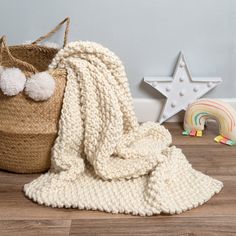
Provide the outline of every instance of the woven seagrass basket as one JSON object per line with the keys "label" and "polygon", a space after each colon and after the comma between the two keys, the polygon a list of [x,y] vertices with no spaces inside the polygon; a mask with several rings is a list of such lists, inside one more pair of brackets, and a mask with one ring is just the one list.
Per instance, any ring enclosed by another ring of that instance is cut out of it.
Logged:
{"label": "woven seagrass basket", "polygon": [[[56,83],[56,88],[54,94],[49,100],[41,102],[33,101],[22,93],[12,97],[6,96],[0,91],[0,169],[20,173],[33,173],[42,172],[48,170],[50,166],[50,156],[51,148],[57,135],[58,126],[64,91],[66,84],[66,71],[62,69],[57,69],[49,73],[53,76]],[[2,36],[1,43],[1,66],[6,67],[15,67],[19,68],[28,76],[36,72],[46,71],[48,67],[58,50],[58,49],[37,45],[37,43],[49,37],[58,30],[66,22],[66,27],[64,39],[64,46],[66,45],[69,26],[69,18],[67,18],[46,35],[33,42],[32,44],[13,46],[7,47],[6,38]]]}

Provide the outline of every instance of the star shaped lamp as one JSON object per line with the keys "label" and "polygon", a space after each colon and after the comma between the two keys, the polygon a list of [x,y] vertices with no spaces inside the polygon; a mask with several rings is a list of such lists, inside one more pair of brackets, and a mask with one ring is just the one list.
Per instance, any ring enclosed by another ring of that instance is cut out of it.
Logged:
{"label": "star shaped lamp", "polygon": [[182,110],[186,110],[187,106],[197,99],[201,97],[222,82],[221,78],[215,77],[192,77],[189,70],[185,60],[184,55],[180,53],[173,77],[144,77],[144,81],[151,86],[161,93],[167,98],[159,118],[159,122],[162,123],[169,118],[176,114]]}

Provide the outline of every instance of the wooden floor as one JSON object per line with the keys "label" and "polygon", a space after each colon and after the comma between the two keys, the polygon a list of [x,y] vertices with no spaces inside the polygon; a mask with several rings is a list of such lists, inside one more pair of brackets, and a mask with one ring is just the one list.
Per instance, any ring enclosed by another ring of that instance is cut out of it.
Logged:
{"label": "wooden floor", "polygon": [[0,170],[0,236],[8,235],[13,236],[17,235],[24,236],[40,235],[44,236],[53,235],[59,236],[70,235],[96,236],[121,235],[143,235],[147,236],[156,235],[171,235],[192,236],[196,235],[207,236],[218,235],[222,236],[227,235],[236,235],[236,148],[214,143],[213,139],[217,134],[217,129],[215,125],[209,126],[203,138],[183,137],[181,134],[182,125],[175,123],[166,124],[173,136],[173,143],[179,147],[182,148],[188,159],[192,163],[193,167],[224,182],[224,187],[220,194],[214,197],[204,205],[188,212],[179,215],[169,216],[164,215],[149,217],[134,217],[120,214],[116,215],[92,211],[82,211],[74,209],[54,209],[38,205],[25,198],[22,192],[22,186],[26,183],[36,178],[39,175],[28,175],[12,174]]}

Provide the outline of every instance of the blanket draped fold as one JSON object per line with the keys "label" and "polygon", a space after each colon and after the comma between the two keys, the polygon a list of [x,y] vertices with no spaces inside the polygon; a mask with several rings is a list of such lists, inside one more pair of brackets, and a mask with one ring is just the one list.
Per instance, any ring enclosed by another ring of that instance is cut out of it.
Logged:
{"label": "blanket draped fold", "polygon": [[68,44],[64,49],[60,50],[50,65],[50,69],[59,68],[65,68],[68,75],[59,125],[59,132],[52,151],[50,171],[24,186],[25,195],[38,203],[54,207],[69,207],[105,211],[115,213],[124,213],[138,215],[150,215],[164,213],[170,214],[179,213],[201,205],[222,189],[222,183],[193,169],[183,154],[181,150],[171,145],[172,139],[170,133],[162,126],[156,123],[149,122],[139,125],[134,114],[131,94],[129,90],[128,82],[123,65],[117,56],[106,48],[96,43],[79,41]]}

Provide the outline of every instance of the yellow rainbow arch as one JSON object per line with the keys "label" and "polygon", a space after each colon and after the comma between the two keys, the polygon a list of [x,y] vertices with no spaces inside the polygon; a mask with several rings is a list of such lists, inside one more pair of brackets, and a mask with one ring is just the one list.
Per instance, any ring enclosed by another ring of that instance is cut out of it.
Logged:
{"label": "yellow rainbow arch", "polygon": [[215,99],[200,99],[190,105],[189,106],[186,111],[184,121],[184,127],[185,131],[189,131],[189,132],[193,130],[200,131],[204,130],[204,125],[208,119],[213,119],[218,122],[219,126],[220,135],[229,140],[236,141],[236,111],[228,104],[222,101]]}

